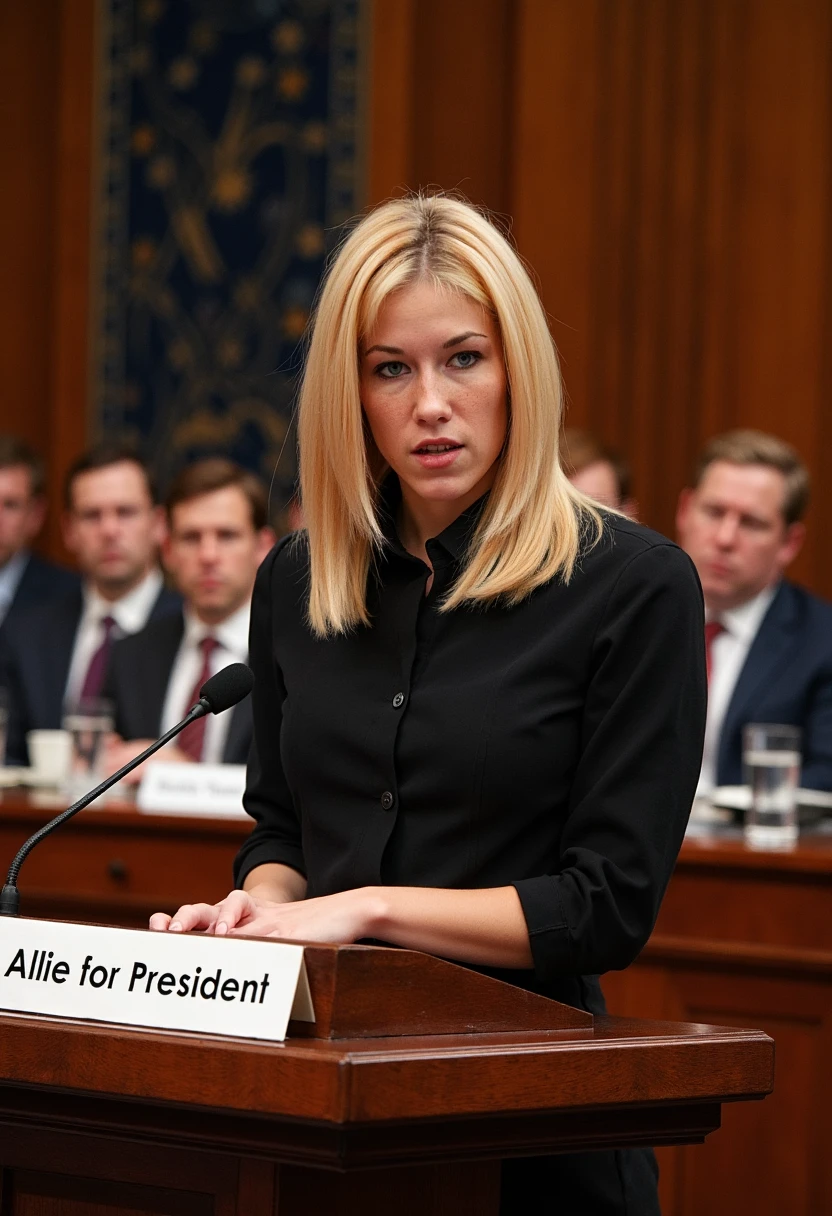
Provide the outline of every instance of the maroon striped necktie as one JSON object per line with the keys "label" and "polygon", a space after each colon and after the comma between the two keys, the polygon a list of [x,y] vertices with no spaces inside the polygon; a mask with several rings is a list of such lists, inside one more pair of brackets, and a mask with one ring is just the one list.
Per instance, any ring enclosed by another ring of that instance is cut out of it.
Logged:
{"label": "maroon striped necktie", "polygon": [[101,619],[100,625],[103,630],[103,638],[90,660],[81,689],[80,698],[81,702],[93,700],[100,695],[103,684],[110,652],[113,640],[113,631],[116,625],[115,619],[108,615]]}
{"label": "maroon striped necktie", "polygon": [[[204,746],[207,715],[189,724],[179,735],[177,747],[193,760],[200,762]],[[201,687],[211,676],[211,661],[213,653],[219,644],[215,638],[209,635],[203,638],[198,644],[202,654],[202,667],[191,695],[184,709],[185,714],[198,701]]]}
{"label": "maroon striped necktie", "polygon": [[712,653],[713,643],[716,638],[726,631],[724,625],[717,620],[710,620],[705,625],[705,634],[706,666],[708,683],[710,683],[712,671]]}

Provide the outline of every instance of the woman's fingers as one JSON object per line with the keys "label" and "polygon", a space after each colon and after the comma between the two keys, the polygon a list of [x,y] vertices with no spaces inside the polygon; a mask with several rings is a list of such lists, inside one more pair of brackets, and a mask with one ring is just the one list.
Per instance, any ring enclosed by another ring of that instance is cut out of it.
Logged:
{"label": "woman's fingers", "polygon": [[216,935],[221,936],[236,928],[256,915],[257,905],[254,900],[247,892],[240,890],[233,890],[216,908],[216,915],[214,931]]}
{"label": "woman's fingers", "polygon": [[219,904],[200,903],[184,905],[171,917],[164,913],[155,913],[150,917],[149,928],[156,931],[187,932],[199,931],[223,935],[256,915],[258,907],[253,898],[244,891],[234,890]]}
{"label": "woman's fingers", "polygon": [[199,931],[210,932],[216,923],[217,905],[212,905],[205,903],[183,905],[170,920],[168,928],[172,932],[180,932]]}

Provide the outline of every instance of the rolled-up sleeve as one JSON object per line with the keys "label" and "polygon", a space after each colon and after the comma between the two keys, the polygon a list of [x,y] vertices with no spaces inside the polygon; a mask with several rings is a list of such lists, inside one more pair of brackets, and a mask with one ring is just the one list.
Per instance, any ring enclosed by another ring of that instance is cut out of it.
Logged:
{"label": "rolled-up sleeve", "polygon": [[275,567],[283,542],[263,562],[257,576],[252,601],[249,643],[249,662],[255,678],[252,699],[254,734],[248,765],[246,790],[243,801],[245,809],[255,821],[254,829],[239,851],[234,864],[234,882],[240,888],[249,873],[257,866],[269,863],[280,863],[290,866],[305,876],[300,823],[286,780],[281,760],[280,747],[283,706],[286,695],[282,673],[276,658],[273,633],[273,584]]}
{"label": "rolled-up sleeve", "polygon": [[625,565],[612,588],[594,637],[582,724],[580,752],[562,837],[558,872],[515,882],[528,927],[536,974],[544,983],[564,974],[593,974],[626,967],[637,955],[649,937],[683,837],[700,770],[706,706],[703,600],[697,576],[688,556],[670,543],[646,548]]}

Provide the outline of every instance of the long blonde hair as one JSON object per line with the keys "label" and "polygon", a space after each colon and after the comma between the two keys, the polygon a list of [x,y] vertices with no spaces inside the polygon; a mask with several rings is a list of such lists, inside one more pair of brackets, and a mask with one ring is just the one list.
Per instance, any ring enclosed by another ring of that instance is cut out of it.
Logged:
{"label": "long blonde hair", "polygon": [[386,470],[369,442],[359,392],[359,346],[389,294],[421,278],[474,299],[494,315],[501,333],[510,402],[508,435],[499,468],[460,574],[444,602],[443,610],[499,598],[514,604],[554,577],[568,581],[574,569],[585,522],[600,536],[601,516],[568,482],[559,462],[559,437],[564,394],[557,357],[539,297],[520,258],[499,231],[473,206],[453,198],[421,195],[383,203],[368,214],[347,237],[330,269],[317,306],[300,396],[298,422],[301,491],[310,553],[309,622],[316,635],[342,633],[360,623],[369,624],[365,592],[372,557],[384,543],[377,512],[379,486]]}

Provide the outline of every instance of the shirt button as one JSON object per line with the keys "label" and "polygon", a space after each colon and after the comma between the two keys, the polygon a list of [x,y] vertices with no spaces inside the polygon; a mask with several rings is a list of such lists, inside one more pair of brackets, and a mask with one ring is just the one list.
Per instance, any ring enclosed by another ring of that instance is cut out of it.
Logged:
{"label": "shirt button", "polygon": [[382,809],[386,811],[392,809],[394,802],[394,795],[389,791],[385,791],[381,796],[380,800]]}
{"label": "shirt button", "polygon": [[395,694],[392,700],[392,704],[394,708],[398,709],[403,705],[405,698],[403,693],[399,692]]}

